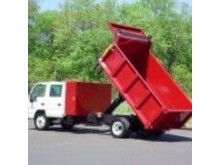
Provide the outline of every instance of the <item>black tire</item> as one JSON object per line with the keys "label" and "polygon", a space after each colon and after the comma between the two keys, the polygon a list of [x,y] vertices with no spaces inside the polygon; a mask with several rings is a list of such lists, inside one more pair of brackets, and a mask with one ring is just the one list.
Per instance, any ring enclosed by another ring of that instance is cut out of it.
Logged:
{"label": "black tire", "polygon": [[46,117],[44,113],[40,113],[36,114],[36,115],[34,119],[34,124],[36,129],[39,130],[45,130],[49,128],[49,121],[47,117]]}
{"label": "black tire", "polygon": [[120,118],[116,120],[111,124],[111,133],[113,137],[120,138],[124,138],[129,136],[130,131],[129,127],[130,129],[130,121],[129,123],[128,119],[124,118]]}
{"label": "black tire", "polygon": [[71,129],[72,128],[74,124],[69,124],[62,122],[61,125],[63,129]]}

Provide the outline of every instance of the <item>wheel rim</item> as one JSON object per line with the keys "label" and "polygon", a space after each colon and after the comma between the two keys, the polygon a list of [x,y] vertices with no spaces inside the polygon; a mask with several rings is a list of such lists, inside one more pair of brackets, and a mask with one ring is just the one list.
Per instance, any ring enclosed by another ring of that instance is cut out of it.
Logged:
{"label": "wheel rim", "polygon": [[45,126],[46,122],[45,117],[41,116],[39,116],[38,118],[37,116],[36,123],[37,127],[40,129],[41,129]]}
{"label": "wheel rim", "polygon": [[114,122],[112,126],[112,131],[114,135],[119,136],[123,133],[124,129],[124,127],[122,123],[118,121],[116,122]]}

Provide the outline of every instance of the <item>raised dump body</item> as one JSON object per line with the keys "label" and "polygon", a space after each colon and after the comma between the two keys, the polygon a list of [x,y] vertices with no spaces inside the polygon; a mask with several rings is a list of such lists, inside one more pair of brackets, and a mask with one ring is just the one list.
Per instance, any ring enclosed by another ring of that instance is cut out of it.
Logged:
{"label": "raised dump body", "polygon": [[167,130],[173,128],[181,128],[192,115],[192,103],[160,63],[155,57],[150,50],[151,42],[141,29],[110,23],[109,27],[113,34],[114,38],[113,42],[105,52],[101,58],[100,56],[99,62],[108,77],[118,89],[120,93],[129,104],[143,125],[146,130]]}

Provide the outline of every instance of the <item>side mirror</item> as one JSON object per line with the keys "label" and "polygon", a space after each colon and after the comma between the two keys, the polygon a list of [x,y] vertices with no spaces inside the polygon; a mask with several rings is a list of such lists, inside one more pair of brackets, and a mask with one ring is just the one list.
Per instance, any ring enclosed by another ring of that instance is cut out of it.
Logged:
{"label": "side mirror", "polygon": [[31,103],[35,101],[36,101],[37,96],[31,95],[30,96],[30,101]]}

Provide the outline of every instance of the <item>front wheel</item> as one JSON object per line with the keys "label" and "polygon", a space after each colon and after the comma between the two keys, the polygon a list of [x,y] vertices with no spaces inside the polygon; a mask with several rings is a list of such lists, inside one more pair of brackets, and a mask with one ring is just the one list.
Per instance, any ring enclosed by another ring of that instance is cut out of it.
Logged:
{"label": "front wheel", "polygon": [[48,128],[49,126],[49,121],[47,117],[42,113],[38,113],[40,114],[37,114],[34,120],[35,128],[38,130],[44,130]]}

